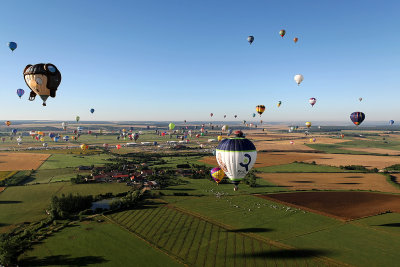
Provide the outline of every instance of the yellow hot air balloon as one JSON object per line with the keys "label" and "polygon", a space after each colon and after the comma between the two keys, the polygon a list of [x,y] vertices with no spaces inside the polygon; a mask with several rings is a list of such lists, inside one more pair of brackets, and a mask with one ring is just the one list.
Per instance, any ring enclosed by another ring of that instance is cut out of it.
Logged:
{"label": "yellow hot air balloon", "polygon": [[41,140],[39,141],[42,141],[43,143],[44,139],[43,137],[39,139]]}
{"label": "yellow hot air balloon", "polygon": [[305,124],[307,128],[310,128],[312,124],[310,123],[312,122],[306,122]]}
{"label": "yellow hot air balloon", "polygon": [[217,167],[215,168],[213,168],[210,172],[210,173],[212,177],[217,183],[218,185],[224,177],[225,175],[224,171],[221,168]]}
{"label": "yellow hot air balloon", "polygon": [[265,110],[265,106],[263,105],[257,105],[256,108],[257,113],[261,116]]}
{"label": "yellow hot air balloon", "polygon": [[87,150],[89,146],[85,144],[81,144],[81,147],[80,145],[81,150],[85,151],[86,150]]}
{"label": "yellow hot air balloon", "polygon": [[222,136],[218,136],[218,141],[220,141],[224,138]]}

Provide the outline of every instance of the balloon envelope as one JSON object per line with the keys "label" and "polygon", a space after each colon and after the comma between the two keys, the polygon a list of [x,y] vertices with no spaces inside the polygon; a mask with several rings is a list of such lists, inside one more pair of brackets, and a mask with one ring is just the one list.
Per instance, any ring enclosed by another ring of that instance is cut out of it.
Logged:
{"label": "balloon envelope", "polygon": [[312,122],[306,122],[305,124],[307,128],[310,128],[312,124],[310,123]]}
{"label": "balloon envelope", "polygon": [[225,172],[228,177],[235,185],[235,190],[237,189],[237,185],[246,175],[251,169],[255,163],[257,156],[257,152],[255,147],[253,143],[249,140],[243,137],[243,133],[239,132],[236,137],[232,138],[225,139],[220,142],[216,149],[216,158],[219,165],[221,169]]}
{"label": "balloon envelope", "polygon": [[9,42],[8,45],[8,46],[13,52],[17,47],[17,43],[13,42]]}
{"label": "balloon envelope", "polygon": [[350,116],[350,118],[353,123],[358,126],[359,125],[363,122],[365,118],[365,114],[361,112],[353,112]]}
{"label": "balloon envelope", "polygon": [[93,114],[95,110],[92,108],[91,110],[90,108],[90,112]]}
{"label": "balloon envelope", "polygon": [[261,116],[265,110],[265,106],[263,105],[257,105],[256,108],[257,113]]}
{"label": "balloon envelope", "polygon": [[281,31],[280,29],[279,35],[283,38],[286,33],[286,32],[283,28]]}
{"label": "balloon envelope", "polygon": [[210,172],[212,178],[219,184],[224,177],[225,175],[224,171],[221,168],[217,167],[215,168],[213,168]]}
{"label": "balloon envelope", "polygon": [[169,125],[169,129],[172,130],[175,128],[175,124],[174,123],[170,123]]}
{"label": "balloon envelope", "polygon": [[23,96],[24,92],[24,90],[22,89],[17,89],[16,94],[17,92],[18,97],[21,98]]}
{"label": "balloon envelope", "polygon": [[390,120],[389,122],[391,126],[392,125],[394,124],[394,120]]}
{"label": "balloon envelope", "polygon": [[294,79],[297,84],[300,85],[300,83],[304,80],[304,76],[302,74],[298,74],[294,76]]}
{"label": "balloon envelope", "polygon": [[310,97],[309,102],[311,105],[313,107],[317,101],[316,98],[311,98]]}
{"label": "balloon envelope", "polygon": [[254,40],[254,36],[248,36],[247,40],[250,44],[251,45]]}

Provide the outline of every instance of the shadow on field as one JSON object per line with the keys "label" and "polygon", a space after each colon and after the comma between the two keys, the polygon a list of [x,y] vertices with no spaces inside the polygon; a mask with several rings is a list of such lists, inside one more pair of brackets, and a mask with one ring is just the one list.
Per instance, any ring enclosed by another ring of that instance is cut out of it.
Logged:
{"label": "shadow on field", "polygon": [[192,191],[196,189],[191,188],[165,188],[162,190],[177,191]]}
{"label": "shadow on field", "polygon": [[288,187],[294,187],[292,186],[277,185],[263,185],[257,184],[256,187],[259,188],[268,187],[273,188]]}
{"label": "shadow on field", "polygon": [[36,257],[29,257],[24,259],[20,262],[20,266],[49,266],[53,265],[62,266],[87,266],[91,264],[98,264],[107,262],[109,261],[100,256],[89,256],[77,257],[73,258],[69,255],[55,255],[53,256],[49,256],[39,259]]}
{"label": "shadow on field", "polygon": [[258,233],[269,232],[273,231],[273,229],[265,228],[242,228],[238,229],[226,230],[227,232],[244,233]]}
{"label": "shadow on field", "polygon": [[251,253],[240,254],[236,256],[245,258],[247,257],[264,258],[273,258],[286,259],[305,258],[309,258],[314,257],[331,255],[333,253],[331,252],[326,250],[316,249],[299,249],[287,250],[282,249],[278,250],[274,250],[266,251]]}
{"label": "shadow on field", "polygon": [[301,180],[297,180],[295,181],[291,181],[289,182],[298,183],[314,183],[314,181]]}
{"label": "shadow on field", "polygon": [[5,200],[7,201],[0,201],[0,204],[13,204],[22,203],[22,201],[9,201]]}
{"label": "shadow on field", "polygon": [[343,177],[346,178],[363,178],[363,176],[345,176],[347,177]]}
{"label": "shadow on field", "polygon": [[335,183],[337,184],[350,185],[354,185],[359,184],[361,183],[351,182],[345,182],[341,183]]}
{"label": "shadow on field", "polygon": [[400,223],[388,223],[386,224],[376,225],[374,226],[378,226],[393,227],[400,227]]}
{"label": "shadow on field", "polygon": [[10,226],[9,225],[11,224],[1,223],[0,222],[0,227]]}

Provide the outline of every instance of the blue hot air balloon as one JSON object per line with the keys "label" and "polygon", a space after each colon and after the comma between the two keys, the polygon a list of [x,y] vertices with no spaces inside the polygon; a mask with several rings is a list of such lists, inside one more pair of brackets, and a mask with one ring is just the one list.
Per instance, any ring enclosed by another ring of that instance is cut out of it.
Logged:
{"label": "blue hot air balloon", "polygon": [[14,136],[17,132],[17,129],[12,129],[12,133]]}
{"label": "blue hot air balloon", "polygon": [[93,114],[95,110],[92,108],[91,110],[90,108],[90,112]]}
{"label": "blue hot air balloon", "polygon": [[395,120],[390,120],[389,123],[391,125],[393,125],[394,121]]}
{"label": "blue hot air balloon", "polygon": [[240,182],[252,168],[256,161],[257,155],[256,147],[254,145],[250,140],[246,139],[241,131],[236,131],[235,133],[236,137],[225,139],[220,142],[216,149],[216,158],[218,163],[220,167],[225,173],[235,186],[234,190],[237,191],[238,189],[238,185]]}
{"label": "blue hot air balloon", "polygon": [[17,43],[13,42],[9,42],[8,45],[8,46],[13,52],[17,47]]}
{"label": "blue hot air balloon", "polygon": [[365,118],[365,114],[361,112],[353,112],[350,116],[350,118],[354,124],[358,126],[359,125],[363,122]]}
{"label": "blue hot air balloon", "polygon": [[59,140],[59,136],[55,136],[54,138],[54,142],[58,142]]}
{"label": "blue hot air balloon", "polygon": [[17,94],[19,97],[20,99],[24,94],[24,90],[22,89],[17,89]]}
{"label": "blue hot air balloon", "polygon": [[255,117],[256,115],[257,114],[253,113],[252,116]]}
{"label": "blue hot air balloon", "polygon": [[65,141],[69,141],[70,137],[68,136],[64,136],[63,139]]}

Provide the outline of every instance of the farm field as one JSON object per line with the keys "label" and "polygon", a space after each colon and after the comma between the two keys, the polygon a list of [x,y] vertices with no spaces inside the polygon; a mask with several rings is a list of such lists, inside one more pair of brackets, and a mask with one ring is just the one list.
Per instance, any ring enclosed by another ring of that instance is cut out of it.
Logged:
{"label": "farm field", "polygon": [[270,194],[259,197],[277,200],[281,202],[290,204],[327,215],[341,218],[345,220],[354,219],[381,214],[389,211],[392,212],[400,213],[400,195],[383,194],[366,192],[303,192],[299,193],[292,193]]}
{"label": "farm field", "polygon": [[52,154],[43,164],[38,170],[55,169],[70,168],[77,167],[83,165],[87,166],[94,165],[109,163],[108,159],[113,157],[106,154],[85,155],[63,154]]}
{"label": "farm field", "polygon": [[[317,250],[288,250],[284,248],[272,245],[264,240],[255,238],[247,234],[255,230],[251,228],[238,229],[230,228],[189,214],[164,205],[160,205],[155,207],[149,207],[142,209],[117,213],[107,216],[112,220],[128,230],[144,238],[153,245],[158,247],[191,266],[245,266],[282,265],[291,266],[295,265],[302,266],[318,266],[323,264],[326,260],[318,257],[325,256],[325,251]],[[303,256],[297,257],[300,253]]]}
{"label": "farm field", "polygon": [[33,180],[32,180],[27,184],[44,183],[57,182],[64,181],[68,181],[72,178],[75,178],[77,174],[84,175],[88,175],[91,173],[87,171],[80,171],[76,169],[78,168],[63,168],[61,169],[40,169],[35,172],[32,176]]}
{"label": "farm field", "polygon": [[32,250],[26,252],[20,257],[22,266],[54,266],[58,265],[79,266],[132,266],[133,263],[136,266],[184,266],[163,253],[152,248],[144,241],[136,237],[120,227],[107,221],[101,223],[90,221],[92,222],[82,222],[66,228],[56,234],[45,240],[42,244],[34,246]]}
{"label": "farm field", "polygon": [[384,175],[375,173],[326,173],[322,174],[318,173],[261,173],[256,175],[273,184],[285,187],[290,190],[366,190],[386,192],[400,193],[400,187],[397,187],[386,181],[386,177]]}
{"label": "farm field", "polygon": [[45,162],[50,155],[51,154],[41,154],[33,155],[29,153],[0,153],[0,171],[4,171],[25,170],[29,170],[36,169],[41,166],[43,162]]}
{"label": "farm field", "polygon": [[91,194],[95,195],[109,192],[118,193],[126,191],[128,187],[124,184],[117,183],[109,184],[90,184],[74,185],[68,182],[58,182],[60,183],[40,184],[36,185],[18,186],[7,187],[0,195],[0,223],[0,232],[3,232],[14,225],[19,223],[36,221],[46,217],[45,209],[49,206],[52,195],[70,194],[68,193],[86,195]]}

